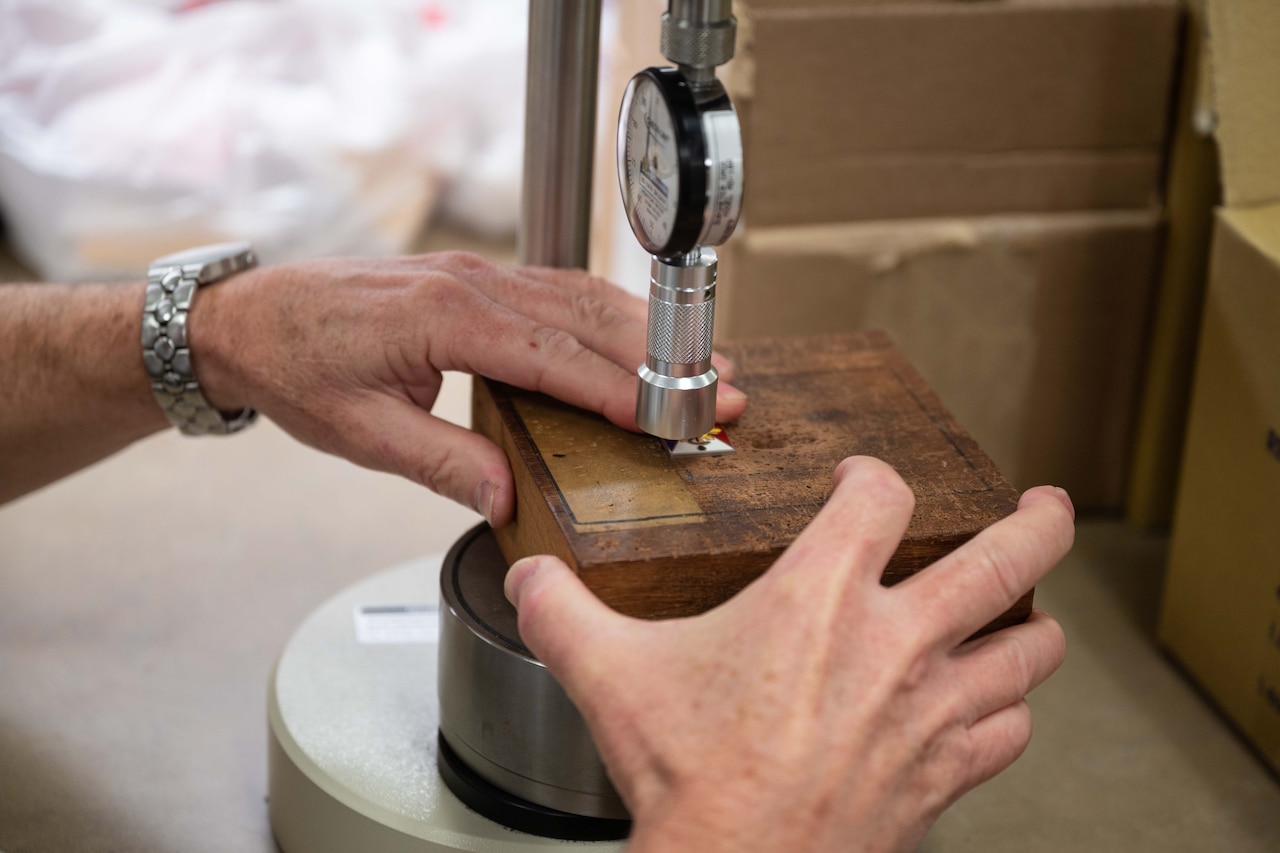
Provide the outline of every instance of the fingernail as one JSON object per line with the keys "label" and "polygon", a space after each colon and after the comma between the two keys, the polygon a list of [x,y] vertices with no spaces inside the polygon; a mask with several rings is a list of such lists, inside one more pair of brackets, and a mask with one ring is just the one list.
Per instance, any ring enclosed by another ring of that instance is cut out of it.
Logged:
{"label": "fingernail", "polygon": [[747,399],[747,395],[743,392],[735,387],[720,383],[717,387],[717,399],[727,402],[737,402]]}
{"label": "fingernail", "polygon": [[529,578],[536,572],[538,565],[537,559],[533,557],[526,557],[517,561],[510,567],[504,582],[504,594],[511,604],[518,607],[520,591]]}
{"label": "fingernail", "polygon": [[490,481],[484,481],[477,486],[473,507],[478,512],[483,515],[487,522],[492,524],[494,504],[496,495],[496,485]]}
{"label": "fingernail", "polygon": [[1064,504],[1069,511],[1073,520],[1076,516],[1076,514],[1074,506],[1066,490],[1060,487],[1054,487],[1055,496]]}

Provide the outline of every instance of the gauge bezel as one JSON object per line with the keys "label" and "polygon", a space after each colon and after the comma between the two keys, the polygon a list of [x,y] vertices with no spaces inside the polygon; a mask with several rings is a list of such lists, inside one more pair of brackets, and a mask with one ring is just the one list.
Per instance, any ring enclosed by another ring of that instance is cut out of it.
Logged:
{"label": "gauge bezel", "polygon": [[[671,257],[685,253],[697,246],[703,229],[707,195],[707,151],[702,114],[709,109],[724,109],[729,100],[721,88],[709,101],[700,101],[681,72],[674,67],[649,67],[632,76],[623,98],[618,121],[618,178],[628,220],[639,242],[649,253],[661,257]],[[674,223],[669,238],[660,244],[650,239],[638,220],[636,204],[630,190],[627,169],[625,124],[640,78],[647,78],[656,86],[671,115],[676,148],[678,185]]]}

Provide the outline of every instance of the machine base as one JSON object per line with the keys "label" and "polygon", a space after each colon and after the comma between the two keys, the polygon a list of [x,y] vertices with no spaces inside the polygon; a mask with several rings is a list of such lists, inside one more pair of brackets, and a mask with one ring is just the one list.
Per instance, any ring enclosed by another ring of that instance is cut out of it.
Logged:
{"label": "machine base", "polygon": [[435,556],[383,571],[339,593],[311,614],[288,641],[269,682],[269,800],[272,831],[284,853],[334,853],[357,850],[363,853],[436,853],[440,851],[492,851],[498,853],[563,850],[611,852],[623,850],[623,841],[564,841],[511,830],[471,810],[448,789],[437,770],[438,704],[436,694],[438,577],[442,556]]}

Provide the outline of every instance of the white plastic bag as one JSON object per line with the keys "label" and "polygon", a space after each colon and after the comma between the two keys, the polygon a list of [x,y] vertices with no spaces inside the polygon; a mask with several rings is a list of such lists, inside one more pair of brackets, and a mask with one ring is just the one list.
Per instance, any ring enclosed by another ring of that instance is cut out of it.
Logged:
{"label": "white plastic bag", "polygon": [[310,0],[190,2],[177,9],[138,0],[0,0],[0,202],[15,248],[42,276],[58,281],[139,276],[150,259],[178,248],[231,239],[249,239],[270,262],[340,254],[380,254],[404,251],[420,231],[440,197],[445,196],[478,227],[497,232],[514,229],[518,210],[526,15],[525,0],[362,0]]}

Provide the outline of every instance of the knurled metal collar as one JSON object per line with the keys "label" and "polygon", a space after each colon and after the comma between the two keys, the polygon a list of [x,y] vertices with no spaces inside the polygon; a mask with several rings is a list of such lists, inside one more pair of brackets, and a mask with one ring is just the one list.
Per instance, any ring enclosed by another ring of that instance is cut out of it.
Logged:
{"label": "knurled metal collar", "polygon": [[700,68],[712,68],[727,63],[734,55],[736,32],[736,19],[731,17],[723,21],[699,23],[677,20],[669,13],[663,13],[660,42],[661,53],[673,63]]}

